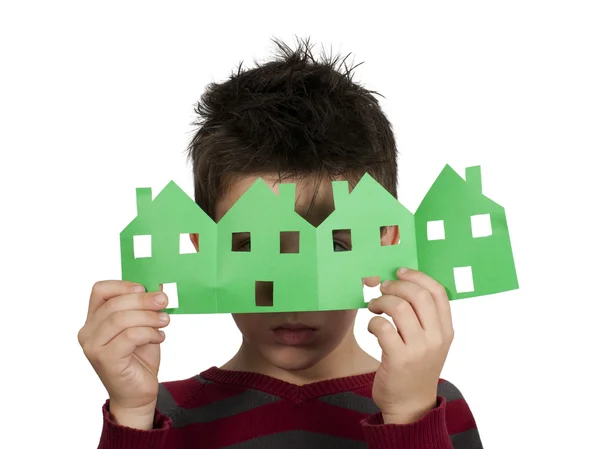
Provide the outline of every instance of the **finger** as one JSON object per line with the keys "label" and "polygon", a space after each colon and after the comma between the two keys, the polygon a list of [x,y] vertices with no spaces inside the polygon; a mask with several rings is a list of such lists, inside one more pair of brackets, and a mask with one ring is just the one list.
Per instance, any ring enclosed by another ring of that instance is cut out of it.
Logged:
{"label": "finger", "polygon": [[161,328],[167,326],[169,322],[169,316],[166,312],[161,312],[142,310],[124,310],[111,315],[99,325],[94,335],[94,345],[98,346],[102,346],[107,344],[118,335],[128,328],[137,327],[144,327]]}
{"label": "finger", "polygon": [[379,316],[375,316],[368,322],[368,331],[376,337],[382,350],[383,356],[391,360],[396,360],[401,357],[406,348],[406,347],[397,331],[389,321],[383,317]]}
{"label": "finger", "polygon": [[396,296],[404,299],[412,306],[423,329],[427,330],[440,329],[440,320],[437,308],[432,295],[427,289],[415,283],[405,280],[399,280],[397,281],[383,281],[381,288],[382,294]]}
{"label": "finger", "polygon": [[88,310],[88,318],[94,314],[106,301],[114,297],[128,294],[145,292],[145,289],[142,285],[127,281],[108,280],[106,281],[100,281],[95,283],[91,292]]}
{"label": "finger", "polygon": [[424,331],[411,304],[404,299],[389,295],[384,295],[371,301],[368,306],[370,311],[377,314],[384,313],[391,317],[396,327],[396,331],[401,337],[404,343],[408,344],[414,342],[424,339]]}
{"label": "finger", "polygon": [[118,359],[126,357],[130,355],[135,351],[137,347],[147,344],[158,344],[163,342],[165,338],[164,332],[151,327],[131,327],[126,329],[114,338],[109,344],[104,347],[103,351],[109,352],[112,359]]}
{"label": "finger", "polygon": [[380,277],[378,276],[370,276],[372,277],[367,277],[363,278],[363,284],[369,287],[375,287],[380,284]]}
{"label": "finger", "polygon": [[93,329],[103,322],[112,314],[127,310],[142,310],[159,311],[165,308],[168,303],[168,299],[165,293],[159,292],[152,292],[150,293],[143,293],[129,294],[112,298],[105,302],[97,311],[91,319],[89,327]]}
{"label": "finger", "polygon": [[450,302],[445,288],[438,282],[429,276],[421,272],[411,269],[401,268],[398,272],[398,278],[400,279],[409,281],[422,286],[431,293],[439,315],[442,331],[447,335],[453,335],[453,330],[452,319]]}

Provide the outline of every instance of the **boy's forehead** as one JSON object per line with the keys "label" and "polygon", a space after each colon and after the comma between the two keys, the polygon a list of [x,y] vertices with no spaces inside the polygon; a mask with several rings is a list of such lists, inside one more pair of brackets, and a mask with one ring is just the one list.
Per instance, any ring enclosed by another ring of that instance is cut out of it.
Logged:
{"label": "boy's forehead", "polygon": [[[296,198],[295,211],[316,227],[329,216],[334,208],[334,201],[331,180],[325,177],[319,178],[315,176],[306,176],[295,179],[285,179],[283,182],[296,184]],[[216,203],[215,211],[216,219],[220,220],[242,195],[260,178],[277,194],[279,193],[279,177],[275,174],[242,175],[231,179],[226,185],[227,187]]]}

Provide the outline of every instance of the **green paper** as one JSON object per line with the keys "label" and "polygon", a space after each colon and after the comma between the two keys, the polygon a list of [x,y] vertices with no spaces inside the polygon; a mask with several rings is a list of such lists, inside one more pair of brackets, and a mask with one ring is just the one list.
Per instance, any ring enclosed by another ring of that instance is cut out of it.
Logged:
{"label": "green paper", "polygon": [[[467,168],[468,183],[446,165],[414,215],[369,175],[365,174],[350,193],[347,181],[333,181],[335,210],[316,228],[294,211],[296,186],[292,183],[281,184],[276,195],[261,178],[256,181],[217,224],[209,217],[174,182],[170,182],[152,201],[151,188],[137,188],[138,216],[120,233],[122,278],[144,285],[148,291],[158,291],[159,284],[177,283],[178,307],[165,310],[175,314],[315,311],[365,308],[362,278],[377,275],[381,281],[395,279],[398,267],[419,269],[445,285],[451,299],[471,297],[518,288],[504,209],[481,194],[480,167]],[[492,236],[471,238],[470,215],[491,214]],[[454,267],[471,267],[474,287],[473,291],[458,293],[454,281]],[[398,226],[401,241],[396,245],[380,246],[380,230],[382,226]],[[199,234],[198,253],[179,254],[180,234]],[[348,251],[334,251],[333,231],[350,230],[352,246]],[[149,257],[134,257],[134,236],[150,236],[152,243]],[[427,235],[427,221],[444,220],[446,239],[429,241]],[[238,233],[250,233],[250,251],[237,251],[232,246],[232,237]],[[298,252],[281,252],[280,238],[283,232],[283,239],[298,238]]]}
{"label": "green paper", "polygon": [[[481,171],[479,166],[466,168],[466,180],[460,177],[450,166],[446,165],[422,201],[415,214],[415,224],[417,231],[417,243],[419,259],[419,269],[432,277],[446,287],[450,299],[468,298],[517,289],[518,283],[504,208],[482,194]],[[470,267],[474,291],[457,292],[454,274],[454,267]],[[490,214],[491,235],[482,237],[473,237],[471,222],[471,216]],[[427,222],[443,220],[445,239],[435,240],[427,240]]]}
{"label": "green paper", "polygon": [[[213,220],[200,209],[190,197],[172,181],[151,201],[151,189],[145,188],[137,189],[137,205],[138,215],[121,233],[122,278],[145,286],[148,291],[159,291],[159,284],[176,283],[178,292],[178,313],[209,313],[217,311],[216,270],[217,227]],[[133,235],[151,235],[151,257],[134,258]],[[180,254],[179,249],[180,234],[199,233],[199,252],[190,254]]]}

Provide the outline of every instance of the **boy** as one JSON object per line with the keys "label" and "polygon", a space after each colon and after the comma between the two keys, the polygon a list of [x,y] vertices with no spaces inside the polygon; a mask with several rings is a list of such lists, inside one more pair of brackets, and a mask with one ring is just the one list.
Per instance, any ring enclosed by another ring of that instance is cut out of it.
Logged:
{"label": "boy", "polygon": [[[381,363],[359,348],[353,332],[356,310],[291,313],[238,314],[232,315],[244,339],[237,353],[224,366],[211,368],[186,380],[158,384],[159,350],[170,317],[160,312],[169,301],[163,293],[148,293],[142,286],[122,281],[99,281],[92,290],[87,321],[79,333],[79,341],[110,396],[103,408],[104,424],[99,447],[103,449],[332,448],[472,449],[482,448],[473,416],[458,389],[450,383],[439,379],[453,336],[450,306],[443,286],[421,272],[399,268],[397,280],[381,283],[382,296],[369,303],[372,313],[389,316],[395,325],[378,315],[367,326],[382,348]],[[188,149],[193,165],[196,203],[215,220],[219,220],[260,175],[276,193],[280,182],[296,182],[296,210],[317,227],[334,208],[331,179],[347,179],[352,185],[367,171],[395,196],[397,179],[396,147],[392,129],[373,94],[352,81],[351,71],[339,72],[343,63],[336,59],[316,60],[307,41],[294,50],[277,41],[279,53],[273,61],[236,74],[222,84],[210,84],[197,108],[199,128]],[[393,244],[400,239],[396,227],[382,231],[382,244]],[[335,250],[348,250],[350,237],[341,232],[335,236]],[[242,236],[234,243],[239,251],[248,250],[250,243]],[[364,282],[372,287],[378,282],[370,277]],[[295,243],[283,242],[290,252]],[[197,249],[198,235],[190,235]]]}

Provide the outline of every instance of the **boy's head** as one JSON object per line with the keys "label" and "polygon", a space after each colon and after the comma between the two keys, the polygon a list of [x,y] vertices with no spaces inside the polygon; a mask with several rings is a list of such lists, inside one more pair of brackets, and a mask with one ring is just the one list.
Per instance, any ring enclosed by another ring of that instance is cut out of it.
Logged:
{"label": "boy's head", "polygon": [[[248,70],[240,69],[223,83],[209,85],[197,106],[198,129],[189,146],[189,154],[193,167],[196,203],[217,222],[260,175],[277,193],[279,182],[296,182],[296,210],[315,226],[319,225],[334,209],[331,180],[346,179],[352,186],[367,172],[396,197],[397,171],[397,152],[391,125],[382,111],[374,93],[354,82],[344,59],[337,57],[315,58],[308,42],[300,42],[295,50],[276,40],[278,52],[274,59]],[[250,314],[234,314],[234,318],[244,337],[244,342],[259,359],[285,370],[297,370],[311,367],[353,338],[352,329],[357,310],[345,311]],[[314,331],[272,330],[279,326],[300,324],[318,330]],[[336,250],[343,251],[349,243],[347,236],[338,235]],[[399,237],[391,230],[382,234],[383,243],[390,244]],[[238,243],[242,251],[246,243],[242,237]]]}

